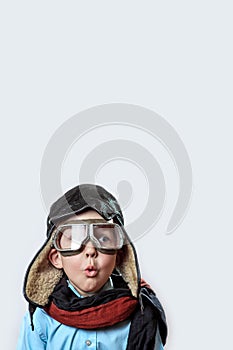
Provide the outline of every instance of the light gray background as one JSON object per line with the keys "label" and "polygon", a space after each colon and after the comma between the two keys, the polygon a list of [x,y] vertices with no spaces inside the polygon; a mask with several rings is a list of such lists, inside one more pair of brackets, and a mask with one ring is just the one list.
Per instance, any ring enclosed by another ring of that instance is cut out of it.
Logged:
{"label": "light gray background", "polygon": [[[55,1],[9,1],[1,4],[0,18],[1,34],[1,229],[2,244],[1,255],[1,306],[2,312],[1,349],[14,349],[21,320],[26,308],[26,304],[21,294],[22,282],[26,267],[44,238],[46,213],[41,200],[39,175],[42,156],[49,139],[61,124],[76,113],[92,106],[114,102],[122,102],[140,105],[153,110],[165,118],[178,132],[187,149],[192,163],[194,179],[194,190],[190,208],[184,221],[172,235],[166,236],[162,231],[152,232],[136,242],[144,278],[154,287],[165,308],[169,325],[169,336],[166,350],[227,349],[231,348],[232,320],[232,209],[232,125],[232,6],[230,1],[116,1]],[[68,179],[63,181],[66,188],[70,188]],[[174,178],[174,188],[178,180]]]}

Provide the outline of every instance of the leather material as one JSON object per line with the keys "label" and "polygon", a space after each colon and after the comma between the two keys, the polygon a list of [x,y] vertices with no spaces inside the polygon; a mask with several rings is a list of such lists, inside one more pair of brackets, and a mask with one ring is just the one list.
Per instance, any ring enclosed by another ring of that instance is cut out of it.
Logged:
{"label": "leather material", "polygon": [[120,225],[124,225],[124,220],[122,212],[120,207],[117,201],[113,195],[100,186],[91,184],[82,184],[75,187],[70,190],[63,196],[56,201],[51,207],[47,222],[47,236],[51,235],[55,225],[75,214],[78,214],[88,209],[92,209],[98,212],[104,219],[109,220],[114,219],[112,220]]}

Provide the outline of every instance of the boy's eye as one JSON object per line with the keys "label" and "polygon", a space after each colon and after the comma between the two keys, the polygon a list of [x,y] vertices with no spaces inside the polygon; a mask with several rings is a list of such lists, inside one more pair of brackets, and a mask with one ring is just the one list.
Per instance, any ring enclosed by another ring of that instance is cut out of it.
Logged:
{"label": "boy's eye", "polygon": [[95,232],[94,235],[97,240],[98,240],[101,245],[101,246],[108,247],[110,248],[115,246],[115,240],[114,231],[110,228],[102,228],[98,227],[100,228],[95,228]]}
{"label": "boy's eye", "polygon": [[105,235],[101,236],[98,238],[99,243],[100,242],[104,242],[102,243],[110,242],[111,241],[110,237],[109,237]]}

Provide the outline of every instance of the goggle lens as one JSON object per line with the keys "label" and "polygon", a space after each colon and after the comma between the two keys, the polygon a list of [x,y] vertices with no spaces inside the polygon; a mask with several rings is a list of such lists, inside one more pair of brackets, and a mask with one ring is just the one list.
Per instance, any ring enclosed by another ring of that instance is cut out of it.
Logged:
{"label": "goggle lens", "polygon": [[54,245],[57,250],[63,252],[76,251],[80,249],[88,240],[91,240],[94,245],[97,249],[110,250],[117,250],[123,247],[123,233],[121,228],[119,225],[112,223],[97,223],[95,224],[66,224],[59,226],[55,234],[53,242]]}
{"label": "goggle lens", "polygon": [[118,226],[111,224],[113,225],[108,224],[110,225],[93,225],[93,235],[98,242],[102,249],[120,249],[122,246],[122,238],[120,230]]}
{"label": "goggle lens", "polygon": [[85,225],[79,225],[65,226],[60,228],[59,227],[55,237],[55,245],[58,249],[63,250],[73,250],[80,249],[81,246],[87,235],[87,230]]}

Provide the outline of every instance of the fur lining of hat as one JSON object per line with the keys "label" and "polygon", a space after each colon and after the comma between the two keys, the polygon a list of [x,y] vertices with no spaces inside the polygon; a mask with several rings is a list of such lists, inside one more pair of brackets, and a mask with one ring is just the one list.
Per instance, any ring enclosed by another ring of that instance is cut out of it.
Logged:
{"label": "fur lining of hat", "polygon": [[39,306],[44,306],[48,304],[49,298],[55,287],[61,278],[63,274],[63,270],[55,268],[50,262],[48,258],[48,255],[51,249],[51,245],[52,239],[50,239],[45,246],[42,251],[38,254],[30,268],[28,274],[25,289],[26,297],[32,302]]}
{"label": "fur lining of hat", "polygon": [[123,246],[124,252],[121,261],[116,267],[117,271],[121,274],[124,280],[128,285],[130,289],[133,296],[137,298],[138,290],[138,276],[136,263],[135,259],[135,255],[132,247],[129,243]]}

